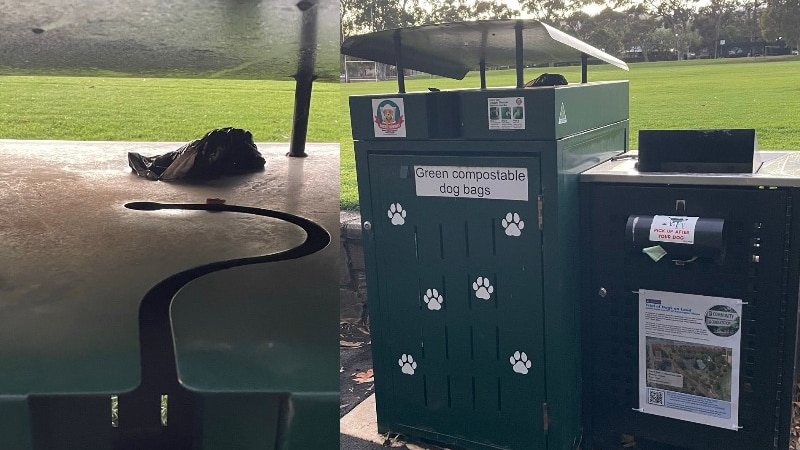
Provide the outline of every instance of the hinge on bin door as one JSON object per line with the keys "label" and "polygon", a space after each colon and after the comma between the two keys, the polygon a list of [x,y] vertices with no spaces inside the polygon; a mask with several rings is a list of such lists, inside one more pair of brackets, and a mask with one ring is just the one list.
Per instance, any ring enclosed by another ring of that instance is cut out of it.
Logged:
{"label": "hinge on bin door", "polygon": [[538,194],[537,198],[538,218],[538,227],[541,232],[543,228],[543,196]]}
{"label": "hinge on bin door", "polygon": [[549,428],[549,417],[547,403],[543,403],[542,406],[543,412],[542,410],[543,416],[543,429],[545,433],[547,433]]}

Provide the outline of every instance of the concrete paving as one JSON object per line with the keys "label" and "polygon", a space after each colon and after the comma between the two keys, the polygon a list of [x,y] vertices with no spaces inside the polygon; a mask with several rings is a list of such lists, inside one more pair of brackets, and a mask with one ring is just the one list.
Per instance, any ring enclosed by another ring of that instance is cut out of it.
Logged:
{"label": "concrete paving", "polygon": [[439,447],[430,445],[425,446],[408,442],[402,436],[378,434],[376,408],[373,381],[356,382],[357,374],[366,372],[372,368],[371,339],[368,329],[363,325],[343,322],[340,326],[340,397],[340,449],[345,450],[370,450],[392,448],[415,450],[444,450]]}
{"label": "concrete paving", "polygon": [[342,450],[364,450],[394,448],[413,450],[447,450],[438,446],[417,444],[408,442],[402,436],[378,434],[377,429],[377,422],[375,396],[374,393],[365,399],[340,420],[340,441]]}

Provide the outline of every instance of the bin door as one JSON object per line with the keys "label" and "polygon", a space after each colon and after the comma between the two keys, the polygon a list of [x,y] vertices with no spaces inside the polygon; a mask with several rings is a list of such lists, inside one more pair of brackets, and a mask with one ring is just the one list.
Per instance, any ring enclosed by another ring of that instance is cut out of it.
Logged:
{"label": "bin door", "polygon": [[396,430],[423,430],[435,439],[467,440],[493,446],[546,449],[542,415],[545,396],[543,329],[542,249],[536,197],[540,192],[539,157],[405,156],[369,155],[369,169],[376,262],[377,293],[371,285],[370,300],[379,302],[378,317],[373,317],[373,333],[382,333],[382,339],[375,339],[376,383],[389,383],[387,398],[377,398],[379,411],[385,411],[384,427]]}

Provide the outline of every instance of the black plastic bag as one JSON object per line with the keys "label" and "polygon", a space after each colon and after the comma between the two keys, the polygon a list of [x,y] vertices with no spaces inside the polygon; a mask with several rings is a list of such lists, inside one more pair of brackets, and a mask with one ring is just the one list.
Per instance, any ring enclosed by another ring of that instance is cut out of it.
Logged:
{"label": "black plastic bag", "polygon": [[543,73],[538,77],[536,79],[532,80],[525,84],[525,87],[554,86],[561,85],[567,85],[568,82],[564,76],[560,74]]}
{"label": "black plastic bag", "polygon": [[175,180],[180,179],[203,180],[229,175],[248,173],[262,170],[266,162],[259,152],[250,131],[229,127],[212,130],[200,139],[193,141],[177,150],[163,155],[148,157],[132,152],[127,154],[129,165],[137,175],[153,180]]}

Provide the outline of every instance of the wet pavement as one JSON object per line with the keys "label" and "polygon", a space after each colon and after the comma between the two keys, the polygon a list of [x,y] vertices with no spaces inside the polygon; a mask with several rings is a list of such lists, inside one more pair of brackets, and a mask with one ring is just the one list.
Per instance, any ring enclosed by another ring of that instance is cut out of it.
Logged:
{"label": "wet pavement", "polygon": [[[338,246],[322,244],[338,241],[338,144],[308,144],[308,158],[287,158],[288,144],[257,143],[267,163],[263,171],[201,182],[159,182],[135,176],[127,165],[127,151],[153,155],[175,150],[185,143],[135,142],[0,140],[0,236],[4,245],[0,257],[0,363],[0,415],[21,426],[0,426],[0,448],[29,448],[8,442],[26,442],[34,433],[27,428],[54,410],[63,412],[78,401],[92,403],[91,413],[81,405],[83,429],[101,423],[108,429],[108,396],[140,388],[148,390],[145,407],[120,399],[125,416],[116,430],[138,434],[142,422],[158,419],[160,395],[170,395],[170,426],[157,429],[179,429],[182,422],[173,415],[194,408],[189,402],[175,402],[172,389],[178,385],[204,397],[234,394],[292,395],[293,418],[284,430],[306,421],[291,438],[335,442],[338,426],[333,417],[323,422],[301,411],[333,411],[338,394],[335,372],[339,355],[333,345],[339,307],[337,281]],[[289,216],[303,216],[331,233],[312,253],[301,251],[313,227],[299,226]],[[165,389],[163,372],[152,377],[153,368],[166,368],[172,380]],[[223,427],[205,427],[204,437],[226,432]],[[65,426],[52,433],[80,434]],[[269,432],[260,422],[253,436]],[[37,402],[31,407],[25,397],[36,393]],[[79,441],[82,448],[108,448]],[[210,199],[220,207],[207,208]]]}

